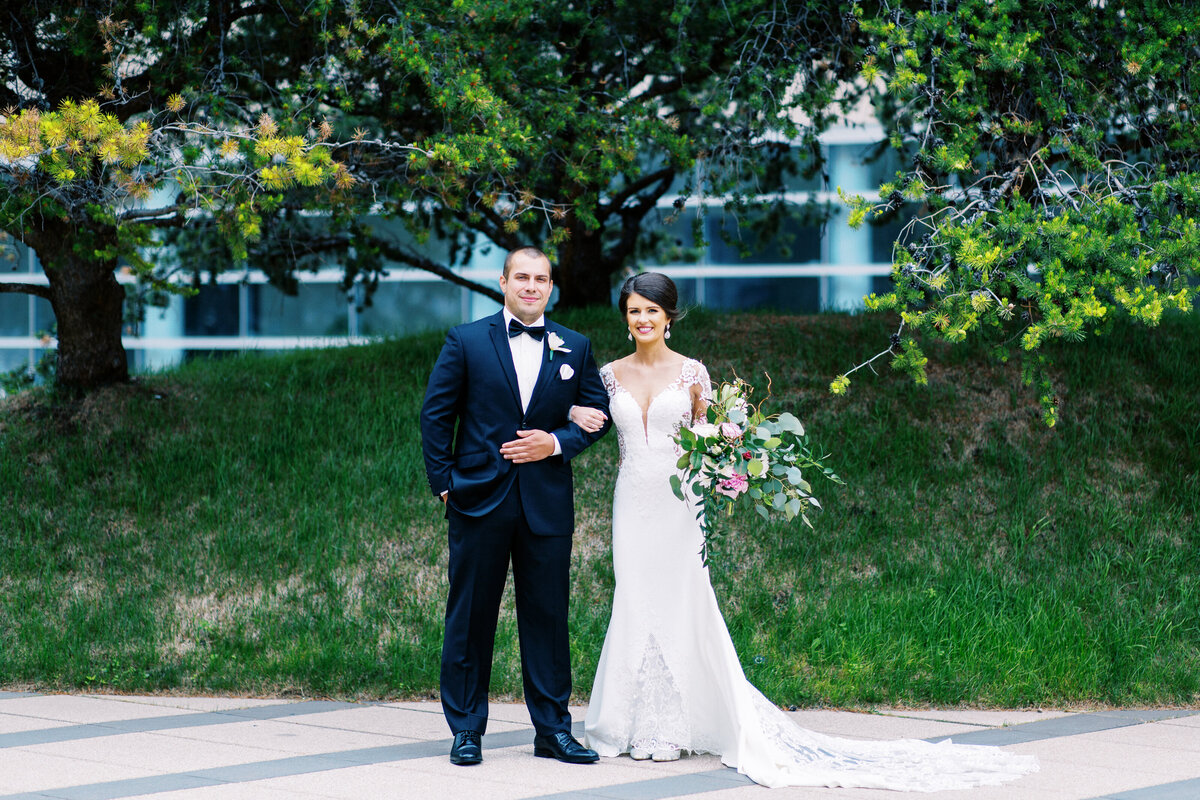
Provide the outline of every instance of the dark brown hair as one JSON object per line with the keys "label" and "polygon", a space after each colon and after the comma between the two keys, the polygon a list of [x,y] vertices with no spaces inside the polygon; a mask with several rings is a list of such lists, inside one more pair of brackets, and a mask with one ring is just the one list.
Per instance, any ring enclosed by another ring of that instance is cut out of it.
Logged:
{"label": "dark brown hair", "polygon": [[626,280],[620,291],[618,303],[622,316],[626,313],[628,299],[631,294],[637,294],[651,301],[663,309],[669,320],[673,322],[681,318],[684,312],[678,308],[678,293],[674,282],[665,274],[653,272],[643,272],[632,276]]}

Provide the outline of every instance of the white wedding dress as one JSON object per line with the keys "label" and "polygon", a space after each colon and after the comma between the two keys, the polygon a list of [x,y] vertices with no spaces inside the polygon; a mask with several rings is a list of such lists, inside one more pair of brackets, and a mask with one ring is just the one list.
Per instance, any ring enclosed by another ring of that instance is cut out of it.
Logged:
{"label": "white wedding dress", "polygon": [[617,382],[610,364],[600,370],[610,398],[610,413],[619,435],[620,463],[613,504],[613,556],[616,584],[613,607],[585,722],[585,743],[608,758],[637,749],[719,754],[723,762],[765,786],[828,786],[933,791],[1000,783],[1037,770],[1035,757],[1012,754],[997,748],[906,740],[880,742],[839,739],[802,729],[747,681],[699,555],[702,539],[694,504],[679,501],[668,485],[679,455],[670,436],[691,419],[690,386],[698,384],[710,395],[709,375],[701,362],[688,359],[676,380],[652,399],[644,419],[640,404]]}

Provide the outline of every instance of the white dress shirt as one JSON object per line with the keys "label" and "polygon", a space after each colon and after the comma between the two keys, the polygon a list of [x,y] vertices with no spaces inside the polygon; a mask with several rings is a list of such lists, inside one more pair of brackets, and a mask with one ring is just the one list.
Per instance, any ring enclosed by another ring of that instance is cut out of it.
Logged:
{"label": "white dress shirt", "polygon": [[[517,377],[522,411],[527,410],[541,367],[544,354],[545,340],[537,340],[525,333],[508,339],[509,345]],[[510,322],[517,318],[505,307],[503,313],[506,336]],[[544,314],[528,327],[545,326]]]}
{"label": "white dress shirt", "polygon": [[[540,341],[525,333],[508,339],[517,378],[522,410],[526,412],[540,372],[547,344],[545,336]],[[506,337],[509,323],[517,318],[505,307],[502,311]],[[556,436],[551,435],[554,441],[553,455],[561,454],[561,446]],[[528,326],[536,327],[545,325],[544,314]]]}

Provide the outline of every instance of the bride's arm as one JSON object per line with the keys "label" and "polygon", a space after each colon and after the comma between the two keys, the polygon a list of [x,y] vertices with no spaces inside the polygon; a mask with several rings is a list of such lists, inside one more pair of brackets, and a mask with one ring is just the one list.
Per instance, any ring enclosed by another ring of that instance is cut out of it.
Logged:
{"label": "bride's arm", "polygon": [[608,416],[601,410],[586,406],[572,405],[567,416],[572,422],[587,432],[594,432],[600,430]]}
{"label": "bride's arm", "polygon": [[702,422],[706,421],[706,411],[709,404],[708,400],[705,398],[703,388],[698,382],[690,387],[690,392],[692,404],[692,422]]}

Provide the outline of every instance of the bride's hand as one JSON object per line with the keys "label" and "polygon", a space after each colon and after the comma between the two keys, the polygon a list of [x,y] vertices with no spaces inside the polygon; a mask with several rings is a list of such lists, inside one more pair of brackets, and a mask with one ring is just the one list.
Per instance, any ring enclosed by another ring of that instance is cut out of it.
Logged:
{"label": "bride's hand", "polygon": [[570,420],[585,431],[590,433],[598,431],[603,425],[607,417],[604,413],[598,409],[582,406],[572,406],[569,412],[569,416]]}

